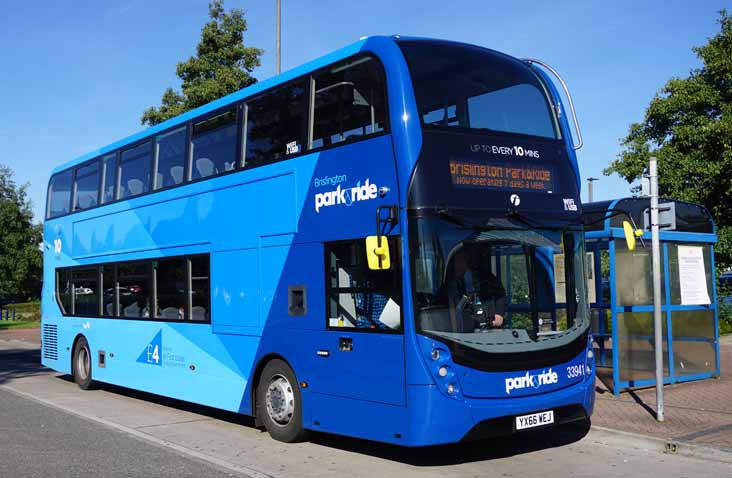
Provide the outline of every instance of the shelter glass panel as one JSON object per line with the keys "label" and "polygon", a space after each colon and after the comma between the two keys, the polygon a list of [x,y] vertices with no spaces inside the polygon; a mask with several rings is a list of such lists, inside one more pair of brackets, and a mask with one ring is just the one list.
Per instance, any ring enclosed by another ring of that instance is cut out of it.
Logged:
{"label": "shelter glass panel", "polygon": [[[617,314],[617,332],[618,342],[615,347],[618,359],[619,375],[621,381],[655,380],[655,362],[653,314],[649,312],[625,312]],[[668,352],[666,319],[664,313],[663,328],[663,344],[664,376],[668,376]]]}
{"label": "shelter glass panel", "polygon": [[672,312],[673,350],[675,375],[689,375],[712,372],[716,371],[716,356],[714,312],[710,310],[684,310]]}
{"label": "shelter glass panel", "polygon": [[[615,271],[616,305],[621,306],[653,305],[653,291],[651,257],[651,248],[638,247],[633,251],[628,250],[624,239],[615,239]],[[665,303],[665,280],[663,267],[661,271],[662,295],[662,303]]]}

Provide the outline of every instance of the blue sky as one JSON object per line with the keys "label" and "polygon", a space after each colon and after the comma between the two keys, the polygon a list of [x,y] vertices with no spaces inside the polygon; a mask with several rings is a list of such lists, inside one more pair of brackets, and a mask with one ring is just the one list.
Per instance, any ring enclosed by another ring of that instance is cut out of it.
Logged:
{"label": "blue sky", "polygon": [[[542,3],[527,0],[495,1],[371,0],[367,2],[324,0],[283,0],[283,69],[290,68],[354,41],[363,35],[395,33],[451,39],[482,45],[519,57],[531,56],[545,60],[560,71],[572,91],[585,141],[579,160],[582,177],[601,177],[595,184],[595,200],[627,195],[630,187],[620,178],[602,176],[602,169],[620,152],[619,139],[624,136],[630,123],[641,120],[646,104],[671,76],[683,76],[700,64],[690,48],[701,45],[718,31],[717,13],[722,7],[732,11],[732,1],[558,1]],[[52,167],[142,129],[139,119],[146,106],[157,105],[165,86],[179,86],[174,65],[194,53],[202,25],[207,19],[207,0],[129,0],[114,2],[69,0],[54,2],[7,2],[0,17],[0,112],[4,121],[0,131],[0,161],[14,169],[18,182],[28,182],[37,220],[41,220],[46,184]],[[261,66],[254,74],[260,80],[274,75],[274,0],[227,0],[225,6],[246,9],[249,28],[244,43],[266,49]]]}

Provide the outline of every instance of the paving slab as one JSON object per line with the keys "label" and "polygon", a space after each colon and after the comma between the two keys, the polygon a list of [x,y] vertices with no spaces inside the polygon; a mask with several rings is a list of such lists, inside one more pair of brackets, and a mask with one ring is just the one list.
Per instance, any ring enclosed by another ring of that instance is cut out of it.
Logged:
{"label": "paving slab", "polygon": [[732,336],[725,336],[720,341],[721,377],[664,386],[664,410],[665,420],[662,424],[655,420],[656,392],[655,387],[623,392],[618,396],[614,396],[609,388],[598,379],[595,411],[592,420],[593,424],[604,428],[645,435],[677,443],[684,443],[708,446],[732,452],[732,378],[728,371],[732,369]]}

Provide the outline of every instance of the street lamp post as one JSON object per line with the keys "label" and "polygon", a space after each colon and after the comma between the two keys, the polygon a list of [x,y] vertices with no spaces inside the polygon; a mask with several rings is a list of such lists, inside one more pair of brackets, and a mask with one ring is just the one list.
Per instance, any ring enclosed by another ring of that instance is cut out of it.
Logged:
{"label": "street lamp post", "polygon": [[588,201],[589,203],[593,202],[593,182],[599,180],[599,178],[592,177],[588,177],[587,179],[588,185]]}

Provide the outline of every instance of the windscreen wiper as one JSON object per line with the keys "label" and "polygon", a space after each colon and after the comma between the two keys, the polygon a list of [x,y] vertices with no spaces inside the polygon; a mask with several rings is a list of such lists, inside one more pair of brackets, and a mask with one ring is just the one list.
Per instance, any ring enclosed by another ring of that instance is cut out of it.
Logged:
{"label": "windscreen wiper", "polygon": [[479,231],[485,231],[491,229],[491,228],[484,226],[480,224],[474,224],[466,221],[462,218],[452,213],[447,208],[437,209],[436,214],[447,221],[465,229],[469,229]]}
{"label": "windscreen wiper", "polygon": [[436,211],[436,214],[447,221],[452,223],[461,227],[470,227],[472,226],[458,216],[452,213],[446,208],[441,208]]}

